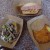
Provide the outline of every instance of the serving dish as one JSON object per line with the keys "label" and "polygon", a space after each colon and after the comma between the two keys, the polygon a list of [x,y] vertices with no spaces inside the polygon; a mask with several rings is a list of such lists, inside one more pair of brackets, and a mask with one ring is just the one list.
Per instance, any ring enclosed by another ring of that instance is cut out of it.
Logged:
{"label": "serving dish", "polygon": [[[41,37],[40,41],[42,39],[43,42],[43,39],[44,39],[44,41],[45,41],[45,38],[44,38],[45,36],[42,36],[42,34],[45,35],[43,33],[46,33],[46,30],[44,29],[45,31],[44,32],[42,31],[41,33],[40,30],[42,30],[44,28],[45,25],[48,25],[49,27],[50,28],[50,24],[49,23],[50,21],[48,21],[48,19],[44,15],[41,15],[34,18],[30,20],[27,23],[28,30],[32,39],[35,44],[39,48],[39,50],[48,50],[50,48],[50,41],[49,41],[45,43],[45,42],[44,43],[41,43],[41,41],[39,42],[37,40],[35,36],[36,34],[35,32],[38,32],[39,31],[41,35],[39,35]],[[33,23],[33,28],[31,24]],[[33,29],[33,32],[32,32],[32,29]],[[36,33],[39,34],[39,33]],[[50,29],[49,30],[50,31]],[[34,31],[36,31],[34,32]],[[50,34],[50,33],[49,33]],[[48,35],[48,34],[47,34]],[[37,35],[38,36],[38,35]],[[42,36],[42,37],[41,36]],[[38,38],[38,37],[37,37]],[[43,39],[42,38],[43,38]],[[50,39],[50,38],[49,39]],[[47,40],[47,39],[46,39]]]}
{"label": "serving dish", "polygon": [[[36,0],[38,1],[34,0],[30,1],[31,0],[27,1],[29,0],[25,1],[27,0],[23,0],[21,1],[20,2],[20,3],[16,5],[16,13],[17,11],[18,15],[23,16],[34,16],[41,15],[42,11],[42,6],[41,8],[42,4],[41,6],[41,0]],[[36,8],[35,9],[35,7],[36,7]]]}
{"label": "serving dish", "polygon": [[[0,45],[4,46],[4,47],[13,48],[19,39],[21,35],[22,32],[22,28],[23,28],[23,19],[20,18],[15,16],[12,16],[12,15],[8,15],[9,14],[5,15],[5,18],[2,19],[0,23]],[[14,37],[13,40],[11,40],[13,36]],[[16,30],[15,30],[16,29]],[[14,33],[13,32],[14,32]],[[10,34],[10,35],[9,35]],[[11,37],[11,38],[10,37]],[[9,40],[8,40],[9,39]],[[10,42],[11,41],[11,42]]]}

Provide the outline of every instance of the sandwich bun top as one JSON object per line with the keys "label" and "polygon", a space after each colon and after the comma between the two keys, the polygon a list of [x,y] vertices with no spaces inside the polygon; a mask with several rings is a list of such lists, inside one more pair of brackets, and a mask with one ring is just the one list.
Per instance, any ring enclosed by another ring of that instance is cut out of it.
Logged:
{"label": "sandwich bun top", "polygon": [[24,5],[21,7],[21,10],[27,10],[30,9],[28,10],[33,9],[41,9],[40,5],[39,5],[36,3],[28,3]]}

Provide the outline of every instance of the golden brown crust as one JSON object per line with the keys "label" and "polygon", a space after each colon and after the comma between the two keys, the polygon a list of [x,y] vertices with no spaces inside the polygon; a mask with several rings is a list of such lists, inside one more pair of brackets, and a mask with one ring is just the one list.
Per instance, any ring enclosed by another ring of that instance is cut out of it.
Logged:
{"label": "golden brown crust", "polygon": [[45,25],[42,29],[42,30],[36,32],[36,31],[33,32],[34,36],[38,43],[43,44],[41,43],[46,43],[50,41],[50,32],[47,32],[49,31],[45,28],[49,25]]}

